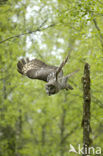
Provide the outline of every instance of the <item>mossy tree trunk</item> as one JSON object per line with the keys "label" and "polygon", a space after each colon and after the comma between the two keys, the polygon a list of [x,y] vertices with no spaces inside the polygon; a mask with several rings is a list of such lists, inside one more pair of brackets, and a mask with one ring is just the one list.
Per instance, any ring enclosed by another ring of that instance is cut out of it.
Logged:
{"label": "mossy tree trunk", "polygon": [[88,63],[86,63],[84,67],[84,75],[82,79],[83,85],[83,97],[84,101],[83,108],[83,118],[82,122],[83,132],[83,155],[81,156],[85,156],[89,154],[90,154],[89,149],[90,143],[91,145],[90,132],[91,132],[90,119],[91,114],[90,111],[91,98],[90,89],[90,67]]}

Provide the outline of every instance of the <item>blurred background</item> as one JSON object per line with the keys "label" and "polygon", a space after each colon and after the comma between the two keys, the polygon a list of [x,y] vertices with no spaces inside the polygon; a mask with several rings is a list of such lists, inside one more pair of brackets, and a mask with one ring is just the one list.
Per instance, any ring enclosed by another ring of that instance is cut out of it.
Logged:
{"label": "blurred background", "polygon": [[[69,153],[70,145],[71,144],[77,149],[79,144],[83,145],[83,131],[81,125],[83,110],[83,90],[81,78],[82,78],[84,71],[84,65],[87,61],[90,65],[91,79],[91,95],[92,99],[91,104],[91,124],[92,130],[91,137],[93,147],[99,147],[103,148],[103,80],[103,4],[102,0],[95,1],[93,0],[42,0],[0,0],[0,156],[61,156],[76,155],[72,153]],[[73,48],[70,58],[63,70],[65,75],[78,69],[81,70],[74,76],[70,78],[69,83],[73,86],[74,90],[72,91],[62,91],[55,95],[49,97],[45,92],[45,83],[37,80],[31,80],[21,75],[17,71],[17,63],[19,59],[23,57],[36,58],[41,60],[48,64],[60,66],[59,65],[67,55],[71,47]]]}

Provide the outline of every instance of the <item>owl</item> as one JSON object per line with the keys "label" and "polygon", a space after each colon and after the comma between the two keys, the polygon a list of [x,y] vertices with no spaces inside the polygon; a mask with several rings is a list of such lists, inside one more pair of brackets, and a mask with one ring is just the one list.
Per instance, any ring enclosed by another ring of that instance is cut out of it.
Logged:
{"label": "owl", "polygon": [[26,76],[31,79],[36,79],[41,80],[46,82],[45,86],[46,92],[49,96],[57,93],[61,90],[65,89],[66,90],[71,89],[71,90],[73,89],[72,86],[67,83],[69,77],[73,75],[73,74],[77,72],[78,71],[76,71],[72,73],[67,75],[68,76],[63,76],[63,72],[62,68],[65,64],[66,63],[68,58],[67,58],[61,63],[59,67],[53,65],[49,65],[45,63],[40,60],[36,59],[29,60],[27,57],[26,59],[22,59],[19,61],[18,61],[17,65],[17,69],[19,73]]}

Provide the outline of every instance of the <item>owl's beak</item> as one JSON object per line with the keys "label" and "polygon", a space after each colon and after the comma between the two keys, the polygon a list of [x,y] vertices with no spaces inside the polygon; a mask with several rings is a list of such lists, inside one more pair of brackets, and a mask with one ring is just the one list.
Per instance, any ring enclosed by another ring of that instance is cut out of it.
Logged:
{"label": "owl's beak", "polygon": [[46,89],[46,93],[50,96],[50,92],[47,90]]}

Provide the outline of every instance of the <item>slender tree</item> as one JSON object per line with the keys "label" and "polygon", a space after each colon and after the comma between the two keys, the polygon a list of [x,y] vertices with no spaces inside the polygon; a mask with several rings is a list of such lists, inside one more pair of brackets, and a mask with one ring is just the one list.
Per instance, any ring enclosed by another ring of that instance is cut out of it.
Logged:
{"label": "slender tree", "polygon": [[90,123],[90,115],[91,117],[90,110],[91,99],[90,88],[90,67],[88,63],[86,63],[84,69],[83,84],[83,96],[84,100],[83,109],[83,118],[82,122],[83,130],[83,156],[87,156],[85,155],[89,154],[89,147],[91,142],[90,135],[91,130]]}

